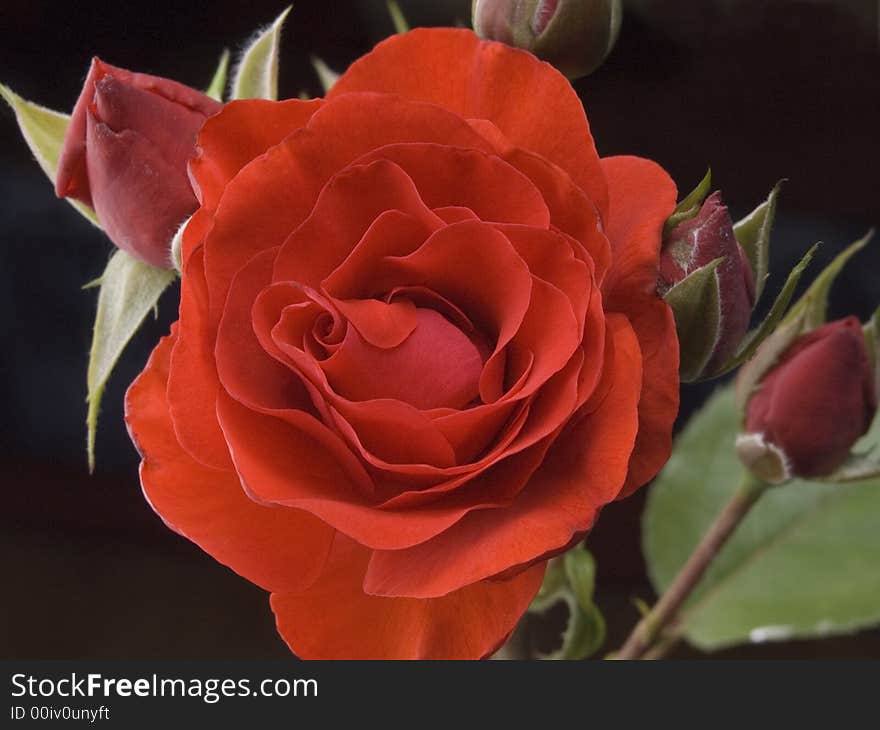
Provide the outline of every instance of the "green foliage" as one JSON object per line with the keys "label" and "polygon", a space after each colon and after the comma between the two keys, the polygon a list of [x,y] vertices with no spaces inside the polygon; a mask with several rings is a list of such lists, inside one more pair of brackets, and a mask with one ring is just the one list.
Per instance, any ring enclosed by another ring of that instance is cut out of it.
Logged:
{"label": "green foliage", "polygon": [[278,72],[281,30],[285,20],[291,9],[287,7],[270,26],[258,34],[241,55],[232,84],[232,99],[263,98],[261,99],[277,100],[278,92]]}
{"label": "green foliage", "polygon": [[[880,623],[880,530],[876,529],[880,506],[880,479],[836,486],[797,480],[769,490],[745,519],[684,606],[678,627],[687,640],[707,652],[740,643],[797,638],[814,638],[851,632]],[[665,589],[745,475],[732,447],[740,424],[731,390],[727,387],[714,395],[678,438],[672,458],[652,488],[643,521],[643,546],[652,582],[659,593]]]}
{"label": "green foliage", "polygon": [[122,352],[149,312],[154,309],[161,294],[176,277],[176,272],[151,266],[135,259],[121,250],[117,250],[111,258],[100,280],[100,290],[87,375],[88,399],[87,432],[87,450],[90,470],[94,471],[95,459],[95,437],[101,400],[106,383]]}
{"label": "green foliage", "polygon": [[551,653],[539,655],[540,659],[561,660],[572,660],[583,659],[593,654],[601,647],[605,637],[605,620],[593,601],[596,567],[592,555],[581,545],[550,562],[543,584],[529,610],[535,614],[542,615],[561,602],[565,604],[568,612],[568,619],[566,627],[562,634],[560,647]]}
{"label": "green foliage", "polygon": [[230,56],[228,49],[224,49],[219,60],[217,67],[205,94],[217,101],[223,101],[224,92],[226,86]]}
{"label": "green foliage", "polygon": [[701,207],[711,188],[711,169],[709,169],[704,177],[693,190],[683,199],[678,204],[666,222],[664,228],[664,235],[668,234],[671,230],[681,223],[693,218],[698,214]]}
{"label": "green foliage", "polygon": [[[58,161],[70,119],[68,115],[55,111],[28,101],[19,96],[6,86],[0,84],[0,94],[13,110],[21,132],[37,162],[53,184],[56,177]],[[96,214],[90,207],[78,201],[67,199],[71,205],[95,226],[100,227]]]}

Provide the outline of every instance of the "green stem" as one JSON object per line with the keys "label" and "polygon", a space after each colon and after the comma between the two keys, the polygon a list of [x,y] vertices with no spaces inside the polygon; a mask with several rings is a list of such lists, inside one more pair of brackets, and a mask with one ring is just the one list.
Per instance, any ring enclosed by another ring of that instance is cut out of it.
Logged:
{"label": "green stem", "polygon": [[676,617],[682,605],[696,587],[714,558],[757,501],[769,486],[748,473],[746,478],[706,532],[702,539],[667,589],[655,605],[636,626],[622,647],[614,657],[618,659],[640,659],[650,650],[666,628]]}

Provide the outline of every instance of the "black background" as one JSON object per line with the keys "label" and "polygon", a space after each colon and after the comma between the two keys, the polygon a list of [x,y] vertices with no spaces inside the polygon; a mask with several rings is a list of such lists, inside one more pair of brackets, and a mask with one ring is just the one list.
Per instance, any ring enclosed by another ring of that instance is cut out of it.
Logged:
{"label": "black background", "polygon": [[[3,410],[0,432],[0,559],[4,586],[0,611],[0,658],[270,658],[288,655],[275,631],[265,595],[165,528],[143,501],[136,479],[137,457],[122,426],[122,394],[174,317],[176,292],[166,294],[158,321],[148,323],[126,353],[107,390],[98,434],[96,475],[88,477],[84,452],[85,374],[95,293],[78,288],[101,272],[112,245],[65,203],[58,202],[19,136],[11,111],[0,109],[0,388]],[[606,64],[590,78],[577,82],[601,154],[640,154],[657,160],[689,191],[709,164],[735,215],[751,210],[779,178],[787,178],[774,240],[770,289],[776,288],[794,261],[816,240],[825,241],[814,272],[844,246],[880,222],[880,54],[875,1],[632,0],[618,45]],[[114,64],[205,87],[223,46],[239,47],[254,28],[272,20],[285,5],[279,0],[192,2],[77,2],[4,0],[0,9],[0,80],[26,98],[63,111],[71,109],[93,53]],[[282,41],[281,96],[321,91],[307,61],[312,52],[340,70],[392,30],[381,0],[297,0]],[[610,650],[637,618],[630,596],[651,597],[639,551],[638,524],[644,493],[608,508],[588,541],[600,564],[598,600],[610,623]],[[880,657],[880,632],[850,638],[742,648],[720,654],[727,657]],[[833,297],[834,314],[869,315],[880,299],[878,243],[846,272]],[[467,23],[470,2],[402,1],[409,18],[421,24]],[[682,421],[706,395],[707,387],[684,388]],[[685,647],[676,656],[698,656]]]}

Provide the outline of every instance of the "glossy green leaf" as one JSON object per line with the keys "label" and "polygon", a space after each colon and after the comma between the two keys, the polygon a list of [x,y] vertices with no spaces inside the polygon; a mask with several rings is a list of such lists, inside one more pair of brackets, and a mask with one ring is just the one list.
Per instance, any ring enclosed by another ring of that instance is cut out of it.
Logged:
{"label": "glossy green leaf", "polygon": [[664,227],[664,235],[668,233],[679,224],[693,218],[698,214],[701,207],[711,188],[711,167],[704,177],[693,190],[683,199],[679,202],[673,212],[667,220]]}
{"label": "glossy green leaf", "polygon": [[312,65],[325,93],[328,93],[335,84],[341,75],[332,70],[323,60],[316,56],[311,56],[310,59]]}
{"label": "glossy green leaf", "polygon": [[664,298],[673,310],[680,347],[680,378],[686,382],[694,381],[702,375],[713,353],[721,332],[721,317],[719,284],[716,269],[724,259],[719,258],[695,270],[665,293]]}
{"label": "glossy green leaf", "polygon": [[224,49],[219,60],[218,65],[210,83],[206,91],[206,95],[217,101],[223,101],[224,92],[226,86],[230,56],[228,49]]}
{"label": "glossy green leaf", "polygon": [[758,206],[754,211],[734,225],[734,233],[737,240],[745,252],[749,261],[754,279],[755,287],[755,305],[760,300],[768,274],[770,235],[774,220],[779,193],[781,186],[781,181],[773,188],[766,201]]}
{"label": "glossy green leaf", "polygon": [[[54,185],[58,162],[69,121],[69,116],[28,101],[19,96],[6,86],[0,84],[0,94],[13,110],[21,132],[32,153],[41,168]],[[92,208],[72,199],[67,199],[69,203],[95,226],[100,227],[96,214]]]}
{"label": "glossy green leaf", "polygon": [[[846,485],[831,485],[796,480],[766,492],[717,558],[682,610],[680,628],[686,640],[707,651],[741,643],[796,638],[814,638],[851,632],[880,623],[880,530],[876,525],[880,510],[880,479]],[[643,519],[643,546],[651,578],[658,593],[667,587],[710,524],[741,482],[744,472],[732,449],[739,421],[731,390],[726,388],[715,394],[678,437],[672,457],[651,489]]]}
{"label": "glossy green leaf", "polygon": [[236,69],[232,85],[232,99],[258,98],[276,100],[278,95],[278,74],[280,41],[282,26],[292,7],[288,6],[269,27],[258,33],[254,39],[242,54]]}
{"label": "glossy green leaf", "polygon": [[95,437],[101,400],[106,383],[122,352],[149,312],[154,309],[161,294],[176,277],[176,271],[157,268],[137,260],[121,250],[117,250],[112,256],[100,280],[100,290],[87,375],[88,399],[87,432],[87,450],[90,470],[94,470],[95,458]]}
{"label": "glossy green leaf", "polygon": [[410,26],[405,16],[396,0],[387,0],[386,4],[397,34],[407,33],[410,29]]}

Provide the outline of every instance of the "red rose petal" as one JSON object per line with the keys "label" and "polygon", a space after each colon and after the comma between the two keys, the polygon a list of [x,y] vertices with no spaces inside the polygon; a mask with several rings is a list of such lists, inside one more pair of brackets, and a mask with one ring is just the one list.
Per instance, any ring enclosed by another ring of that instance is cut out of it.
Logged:
{"label": "red rose petal", "polygon": [[368,164],[351,166],[334,176],[323,189],[308,219],[287,238],[275,263],[274,281],[295,281],[318,289],[323,279],[333,273],[345,260],[383,212],[396,210],[407,214],[419,222],[426,231],[433,231],[441,227],[442,223],[422,201],[414,184],[405,171],[391,161],[379,160]]}
{"label": "red rose petal", "polygon": [[214,347],[205,318],[208,304],[203,265],[203,249],[198,247],[186,263],[181,283],[178,335],[172,351],[167,392],[169,410],[177,438],[181,445],[193,458],[207,466],[218,469],[232,469],[232,463],[216,415],[216,406],[219,384],[213,353]]}
{"label": "red rose petal", "polygon": [[514,627],[540,587],[546,566],[537,565],[507,581],[477,583],[442,598],[427,600],[384,598],[365,594],[361,584],[371,552],[350,540],[340,537],[335,543],[327,568],[319,581],[307,591],[300,593],[273,593],[271,601],[279,632],[296,655],[304,659],[465,659],[487,656],[497,649]]}
{"label": "red rose petal", "polygon": [[471,149],[464,149],[439,144],[410,143],[383,146],[360,158],[359,164],[381,159],[393,162],[402,168],[412,180],[422,200],[430,208],[457,206],[470,210],[480,219],[486,221],[527,225],[539,228],[549,228],[550,214],[541,193],[529,179],[515,168],[496,156]]}
{"label": "red rose petal", "polygon": [[406,34],[392,36],[356,62],[344,73],[328,94],[328,100],[356,91],[380,91],[431,102],[446,107],[462,117],[487,119],[499,128],[514,145],[536,152],[566,170],[596,205],[604,218],[607,207],[607,191],[583,106],[566,78],[548,64],[538,61],[533,55],[499,43],[484,42],[468,29],[415,29]]}
{"label": "red rose petal", "polygon": [[219,321],[227,289],[233,276],[255,253],[282,243],[309,215],[320,192],[330,178],[358,158],[378,146],[411,141],[435,142],[492,151],[489,146],[464,120],[437,106],[374,93],[347,94],[324,105],[313,115],[305,128],[295,131],[283,141],[244,167],[226,186],[215,216],[215,224],[206,237],[206,273],[213,321]]}
{"label": "red rose petal", "polygon": [[377,550],[371,559],[364,583],[366,592],[381,595],[427,598],[441,596],[519,565],[529,563],[537,557],[568,544],[572,536],[590,528],[600,506],[615,498],[624,481],[638,426],[637,404],[641,387],[640,352],[635,335],[624,318],[612,315],[609,324],[613,347],[609,347],[605,374],[613,379],[607,394],[589,415],[563,433],[552,447],[544,462],[512,505],[503,509],[472,511],[452,527],[433,539],[404,550]]}
{"label": "red rose petal", "polygon": [[217,335],[215,354],[219,379],[226,391],[234,398],[252,408],[268,411],[292,409],[311,409],[311,401],[298,375],[265,351],[254,330],[252,310],[258,295],[270,282],[277,249],[270,249],[255,256],[238,274],[232,284]]}
{"label": "red rose petal", "polygon": [[[410,303],[408,312],[415,318],[411,330],[409,320],[405,327],[411,331],[398,344],[378,344],[376,336],[367,342],[354,321],[341,346],[322,366],[334,391],[351,400],[362,401],[381,398],[396,399],[422,410],[437,408],[463,408],[478,396],[478,382],[484,360],[477,346],[459,329],[440,314],[429,309],[417,309]],[[404,306],[402,302],[387,304],[373,300],[366,322],[372,317],[372,328],[380,323],[384,315],[374,316],[377,306],[394,311]],[[359,302],[361,308],[371,302],[363,300]]]}
{"label": "red rose petal", "polygon": [[666,172],[654,162],[636,157],[620,156],[602,159],[602,166],[608,181],[610,200],[610,215],[605,217],[605,229],[612,246],[613,265],[602,287],[606,297],[606,306],[614,311],[628,312],[631,294],[649,294],[656,299],[656,291],[662,230],[664,223],[675,208],[677,191],[674,183]]}
{"label": "red rose petal", "polygon": [[611,203],[606,228],[614,253],[613,267],[603,285],[607,310],[622,312],[629,316],[639,338],[645,373],[640,409],[640,429],[628,479],[620,496],[626,496],[653,477],[671,454],[671,430],[678,408],[679,390],[677,337],[671,310],[656,294],[657,269],[663,224],[674,209],[677,193],[675,186],[665,171],[653,162],[633,157],[613,157],[601,160],[608,178]]}
{"label": "red rose petal", "polygon": [[307,512],[291,509],[268,508],[258,505],[246,496],[235,472],[208,469],[190,458],[180,447],[174,436],[165,395],[169,361],[177,330],[176,325],[170,336],[161,340],[143,371],[129,388],[126,397],[126,423],[143,459],[140,473],[144,494],[152,507],[172,529],[194,542],[220,562],[266,590],[301,590],[312,584],[320,573],[333,540],[334,530]]}
{"label": "red rose petal", "polygon": [[304,100],[294,99],[277,102],[258,99],[232,101],[224,105],[221,112],[207,120],[199,133],[197,153],[189,164],[190,175],[202,205],[210,210],[215,209],[226,186],[243,167],[307,123],[311,117],[324,103],[323,99]]}

